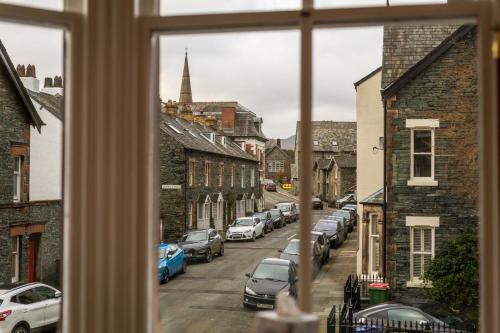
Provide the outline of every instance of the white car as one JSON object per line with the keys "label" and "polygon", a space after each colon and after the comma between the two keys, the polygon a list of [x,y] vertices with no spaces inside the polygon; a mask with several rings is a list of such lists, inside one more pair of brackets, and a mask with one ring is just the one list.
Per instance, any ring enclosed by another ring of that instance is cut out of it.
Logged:
{"label": "white car", "polygon": [[276,203],[273,208],[279,209],[281,210],[285,218],[286,223],[289,223],[297,221],[297,216],[296,207],[295,203],[291,202],[279,202],[281,203]]}
{"label": "white car", "polygon": [[30,283],[7,289],[0,285],[0,333],[26,333],[56,327],[60,315],[61,293],[60,291],[47,285],[40,283]]}
{"label": "white car", "polygon": [[226,234],[226,241],[251,239],[253,242],[258,237],[264,237],[264,231],[263,224],[259,218],[253,217],[240,217],[235,220],[227,231]]}

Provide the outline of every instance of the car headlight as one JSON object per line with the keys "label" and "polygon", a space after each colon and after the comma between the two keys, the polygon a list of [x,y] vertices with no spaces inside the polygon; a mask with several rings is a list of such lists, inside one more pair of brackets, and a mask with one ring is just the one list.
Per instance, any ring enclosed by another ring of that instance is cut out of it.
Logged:
{"label": "car headlight", "polygon": [[229,229],[226,233],[227,235],[231,235],[231,231]]}
{"label": "car headlight", "polygon": [[253,290],[248,287],[245,287],[245,292],[248,294],[252,295],[256,295],[256,294]]}

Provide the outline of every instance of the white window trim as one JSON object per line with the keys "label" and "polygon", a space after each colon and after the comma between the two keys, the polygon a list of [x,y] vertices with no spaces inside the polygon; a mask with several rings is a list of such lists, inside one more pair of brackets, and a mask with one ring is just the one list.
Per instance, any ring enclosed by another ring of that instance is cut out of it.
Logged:
{"label": "white window trim", "polygon": [[[22,157],[20,156],[15,156],[14,159],[14,169],[13,176],[16,180],[16,187],[14,190],[13,197],[13,201],[15,202],[19,202],[21,201],[22,191],[21,187],[22,185],[22,180],[21,182],[22,176]],[[17,172],[16,170],[16,165],[18,170]]]}
{"label": "white window trim", "polygon": [[12,263],[14,270],[13,275],[11,278],[11,282],[14,283],[19,282],[20,278],[20,272],[19,268],[20,264],[20,259],[19,254],[21,246],[20,247],[21,237],[23,236],[15,236],[13,242],[14,243],[15,241],[15,249],[13,249],[12,254]]}
{"label": "white window trim", "polygon": [[194,176],[195,172],[196,164],[194,160],[189,160],[188,169],[189,174],[188,176],[189,186],[193,186],[194,182]]}
{"label": "white window trim", "polygon": [[252,187],[255,187],[255,169],[252,168],[251,171],[251,175],[250,184],[251,182],[250,186]]}
{"label": "white window trim", "polygon": [[378,232],[378,216],[376,213],[370,213],[369,216],[369,264],[370,274],[378,274],[378,271],[371,270],[373,266],[374,262],[374,258],[373,247],[372,240],[373,242],[375,237],[376,238],[380,241],[380,236],[377,232],[377,234],[372,234],[372,226],[373,220],[371,218],[376,217],[375,223],[377,224],[376,228]]}
{"label": "white window trim", "polygon": [[[435,119],[406,119],[406,127],[411,129],[410,138],[410,178],[407,182],[407,186],[438,186],[438,182],[435,178],[435,128],[439,128],[439,120]],[[431,131],[431,177],[414,177],[414,130],[426,130]]]}
{"label": "white window trim", "polygon": [[205,167],[204,173],[204,177],[205,177],[204,181],[205,187],[211,186],[210,185],[210,178],[211,170],[210,161],[205,161],[204,169]]}
{"label": "white window trim", "polygon": [[246,188],[245,175],[246,166],[244,165],[242,165],[241,170],[241,188]]}

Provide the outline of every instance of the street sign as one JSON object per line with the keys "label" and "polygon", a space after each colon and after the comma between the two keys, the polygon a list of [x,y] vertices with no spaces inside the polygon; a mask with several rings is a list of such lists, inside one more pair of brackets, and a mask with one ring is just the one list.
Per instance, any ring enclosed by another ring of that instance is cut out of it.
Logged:
{"label": "street sign", "polygon": [[181,185],[173,185],[169,184],[165,184],[160,187],[165,190],[166,189],[181,189]]}

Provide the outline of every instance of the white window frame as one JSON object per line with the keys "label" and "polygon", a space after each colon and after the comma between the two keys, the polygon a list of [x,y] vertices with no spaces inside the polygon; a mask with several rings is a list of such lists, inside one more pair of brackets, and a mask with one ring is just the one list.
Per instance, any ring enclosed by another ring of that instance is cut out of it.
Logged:
{"label": "white window frame", "polygon": [[[378,215],[375,213],[370,213],[369,216],[369,266],[370,274],[379,274],[378,270],[374,270],[374,265],[376,264],[375,258],[375,253],[373,253],[373,247],[375,242],[378,241],[380,242],[380,236],[378,233]],[[375,223],[375,227],[377,231],[376,235],[372,233],[372,224]],[[381,255],[380,250],[379,248],[379,255]],[[380,262],[376,263],[380,265]]]}
{"label": "white window frame", "polygon": [[[406,216],[406,225],[409,229],[409,234],[410,240],[409,244],[410,248],[409,249],[410,263],[409,278],[405,285],[409,287],[421,288],[433,286],[430,283],[426,284],[418,277],[413,277],[413,256],[416,254],[421,254],[422,255],[427,254],[431,254],[431,258],[434,258],[435,252],[435,230],[439,227],[440,223],[440,218],[435,216]],[[423,229],[431,229],[431,252],[420,251],[414,252],[413,247],[414,238],[414,234],[415,230],[420,230]],[[422,267],[422,273],[424,270]]]}
{"label": "white window frame", "polygon": [[[438,186],[438,182],[435,178],[435,129],[439,127],[439,119],[406,119],[406,128],[410,129],[410,178],[407,182],[407,186]],[[414,177],[414,156],[417,154],[428,155],[428,153],[414,153],[414,135],[415,131],[431,131],[431,177]]]}
{"label": "white window frame", "polygon": [[250,174],[251,179],[250,180],[250,185],[251,187],[255,187],[255,170],[256,169],[252,168]]}
{"label": "white window frame", "polygon": [[246,167],[247,166],[243,165],[241,167],[241,188],[246,188],[245,175],[246,171]]}
{"label": "white window frame", "polygon": [[14,156],[14,164],[13,179],[16,184],[16,186],[13,190],[13,201],[16,202],[21,202],[22,192],[22,156]]}
{"label": "white window frame", "polygon": [[230,185],[232,189],[234,186],[235,171],[235,167],[234,163],[232,164],[231,165],[231,170]]}
{"label": "white window frame", "polygon": [[219,165],[219,177],[218,186],[221,187],[223,186],[224,182],[224,170],[225,172],[224,164],[222,161]]}
{"label": "white window frame", "polygon": [[188,177],[189,181],[188,183],[191,188],[194,184],[195,174],[196,165],[196,161],[191,159],[189,160],[188,169]]}
{"label": "white window frame", "polygon": [[[64,246],[63,282],[66,291],[62,319],[62,331],[90,330],[111,322],[114,329],[124,333],[139,331],[151,333],[158,331],[157,288],[154,266],[157,258],[154,229],[158,220],[159,202],[156,194],[158,169],[156,146],[158,131],[155,116],[159,107],[157,80],[158,70],[156,33],[238,31],[301,28],[301,121],[300,160],[304,166],[300,168],[302,220],[300,226],[301,256],[306,259],[311,250],[307,241],[310,237],[311,167],[307,164],[312,158],[311,118],[312,82],[312,27],[376,25],[392,22],[453,19],[465,17],[479,19],[480,102],[479,114],[481,191],[482,198],[480,232],[481,240],[488,246],[481,246],[481,308],[498,308],[500,271],[496,253],[489,248],[500,243],[498,231],[499,212],[496,207],[500,196],[497,184],[499,173],[497,105],[493,97],[496,81],[491,52],[492,25],[500,25],[500,17],[493,18],[494,11],[490,2],[451,1],[446,4],[431,5],[325,9],[313,9],[312,0],[304,0],[302,9],[287,11],[234,13],[207,15],[157,17],[158,0],[144,0],[137,4],[132,0],[66,0],[63,12],[0,3],[0,18],[14,22],[66,28],[65,107],[72,112],[66,123],[64,192],[66,197],[64,211],[65,237],[80,246]],[[303,311],[310,312],[312,307],[310,268],[304,261],[299,270],[299,301]],[[111,239],[124,239],[123,250],[131,246],[138,249],[138,255],[123,259],[121,248],[106,253],[90,262],[84,260],[96,248],[105,248]],[[94,298],[84,297],[90,283],[119,291],[99,299],[99,308],[115,308],[106,318],[96,315]],[[481,327],[486,332],[498,331],[497,317],[481,315]],[[83,199],[96,197],[95,193],[119,201],[120,205],[104,205],[97,211],[95,201]],[[107,154],[109,149],[130,150],[126,164],[122,153],[111,156],[105,165],[94,156]],[[93,188],[93,184],[106,184],[107,179],[115,179],[114,184],[132,185],[133,191],[119,191],[117,186]],[[121,232],[117,233],[114,227],[102,229],[100,223],[110,217]],[[118,61],[111,71],[95,71],[95,65],[101,66]],[[114,274],[117,260],[129,276]],[[91,89],[96,82],[101,83],[101,89]],[[132,325],[122,318],[135,318]],[[91,3],[93,10],[89,10],[83,5]],[[87,219],[88,214],[97,214],[94,219]],[[124,141],[123,128],[129,129]],[[116,304],[129,305],[117,309]],[[95,147],[95,140],[104,144]],[[109,39],[116,39],[116,43],[109,43]],[[119,94],[124,90],[131,93]]]}
{"label": "white window frame", "polygon": [[211,162],[209,161],[205,161],[204,170],[204,183],[205,187],[209,187],[211,182]]}
{"label": "white window frame", "polygon": [[22,236],[14,236],[12,239],[12,244],[14,248],[12,250],[12,263],[13,275],[11,279],[12,284],[20,281],[20,258],[21,240]]}
{"label": "white window frame", "polygon": [[188,207],[188,228],[192,229],[191,228],[193,227],[193,223],[194,207],[193,202],[189,202]]}

